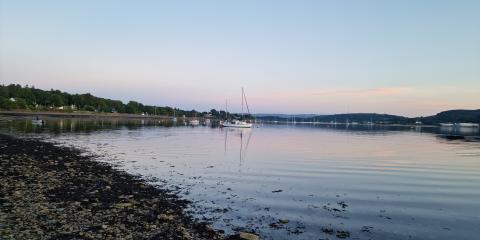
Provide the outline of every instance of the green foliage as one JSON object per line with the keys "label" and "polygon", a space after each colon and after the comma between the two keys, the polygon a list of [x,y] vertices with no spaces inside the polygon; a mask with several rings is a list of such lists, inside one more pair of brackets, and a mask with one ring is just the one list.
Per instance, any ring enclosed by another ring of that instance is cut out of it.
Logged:
{"label": "green foliage", "polygon": [[2,96],[0,96],[0,109],[5,109],[9,110],[17,108],[16,107],[16,106],[15,102],[10,101],[10,99],[8,98],[6,98]]}
{"label": "green foliage", "polygon": [[129,113],[139,113],[141,109],[139,103],[134,101],[130,101],[126,106],[126,112]]}
{"label": "green foliage", "polygon": [[16,98],[15,101],[16,99],[15,103],[17,108],[26,109],[28,108],[26,100],[22,98]]}
{"label": "green foliage", "polygon": [[[71,94],[57,90],[42,90],[27,86],[23,87],[17,84],[11,84],[9,85],[0,85],[0,109],[12,110],[17,109],[28,109],[42,111],[92,111],[110,113],[124,113],[139,114],[144,113],[150,115],[173,115],[174,109],[168,106],[163,107],[143,105],[142,103],[131,101],[125,104],[121,101],[96,97],[89,93],[83,94]],[[180,117],[184,115],[188,117],[197,116],[198,112],[194,110],[188,111],[184,111],[179,109],[175,109],[176,115]],[[12,102],[10,98],[16,99]]]}

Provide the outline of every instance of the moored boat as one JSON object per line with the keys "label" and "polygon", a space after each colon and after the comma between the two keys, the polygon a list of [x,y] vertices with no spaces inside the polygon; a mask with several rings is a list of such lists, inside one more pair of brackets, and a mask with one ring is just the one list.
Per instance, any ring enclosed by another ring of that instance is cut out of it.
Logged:
{"label": "moored boat", "polygon": [[[245,128],[250,128],[254,125],[251,123],[246,122],[248,121],[243,120],[236,120],[228,121],[228,119],[221,124],[221,126],[226,127]],[[247,101],[246,102],[246,97],[243,87],[242,90],[242,119],[244,118],[244,111],[243,113],[244,107],[244,101],[247,108],[248,114],[250,114],[250,113]],[[227,113],[227,105],[226,107],[226,115]],[[226,118],[228,118],[227,115]]]}
{"label": "moored boat", "polygon": [[222,125],[224,127],[228,127],[245,128],[250,128],[254,125],[252,123],[248,123],[244,121],[234,120],[236,121],[228,122],[223,122]]}
{"label": "moored boat", "polygon": [[195,126],[199,125],[200,121],[199,123],[199,120],[193,119],[195,120],[190,120],[189,123],[190,125]]}
{"label": "moored boat", "polygon": [[175,112],[175,108],[173,108],[173,116],[172,120],[173,122],[177,122],[176,113]]}
{"label": "moored boat", "polygon": [[462,127],[469,127],[476,128],[480,127],[480,125],[476,123],[455,123],[455,126]]}
{"label": "moored boat", "polygon": [[34,119],[32,119],[31,123],[34,125],[41,125],[45,124],[45,121],[41,119],[40,120],[38,116]]}

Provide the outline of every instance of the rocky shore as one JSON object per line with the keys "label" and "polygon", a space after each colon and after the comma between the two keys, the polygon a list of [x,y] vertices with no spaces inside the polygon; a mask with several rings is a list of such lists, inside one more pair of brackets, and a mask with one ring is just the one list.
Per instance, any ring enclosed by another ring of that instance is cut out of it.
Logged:
{"label": "rocky shore", "polygon": [[56,146],[51,143],[35,140],[20,139],[0,134],[0,239],[225,239],[223,235],[206,224],[196,222],[183,212],[188,202],[167,191],[152,186],[138,178],[114,169],[110,165],[98,162],[74,149]]}

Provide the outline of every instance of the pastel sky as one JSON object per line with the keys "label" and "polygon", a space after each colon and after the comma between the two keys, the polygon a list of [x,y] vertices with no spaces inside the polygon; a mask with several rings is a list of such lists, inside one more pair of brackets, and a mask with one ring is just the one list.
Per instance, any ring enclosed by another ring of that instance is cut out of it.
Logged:
{"label": "pastel sky", "polygon": [[0,83],[6,84],[13,83],[26,84],[45,89],[55,88],[74,93],[90,92],[95,95],[124,101],[135,100],[153,105],[168,105],[187,109],[208,110],[212,108],[223,109],[226,98],[232,111],[240,110],[240,87],[245,87],[251,109],[257,113],[319,113],[374,112],[412,116],[429,115],[447,109],[480,109],[480,1],[421,0],[341,1],[244,1],[96,1],[92,0],[64,1],[45,1],[0,0]]}

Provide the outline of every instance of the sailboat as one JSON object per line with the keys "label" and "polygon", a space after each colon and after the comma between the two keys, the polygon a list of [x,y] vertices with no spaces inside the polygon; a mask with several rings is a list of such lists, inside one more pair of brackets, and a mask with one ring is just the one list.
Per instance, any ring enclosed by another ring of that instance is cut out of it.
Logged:
{"label": "sailboat", "polygon": [[173,116],[172,120],[173,122],[177,122],[176,113],[175,112],[175,108],[173,108]]}
{"label": "sailboat", "polygon": [[[231,121],[225,120],[222,124],[223,127],[227,127],[244,128],[251,128],[253,124],[251,123],[249,123],[243,120],[236,120]],[[246,97],[243,87],[242,88],[242,119],[244,118],[244,101],[247,108],[248,114],[250,114]],[[227,113],[227,108],[226,111]]]}
{"label": "sailboat", "polygon": [[200,122],[198,121],[200,120],[196,119],[197,115],[197,113],[195,113],[195,118],[189,121],[189,124],[192,126],[198,126]]}

